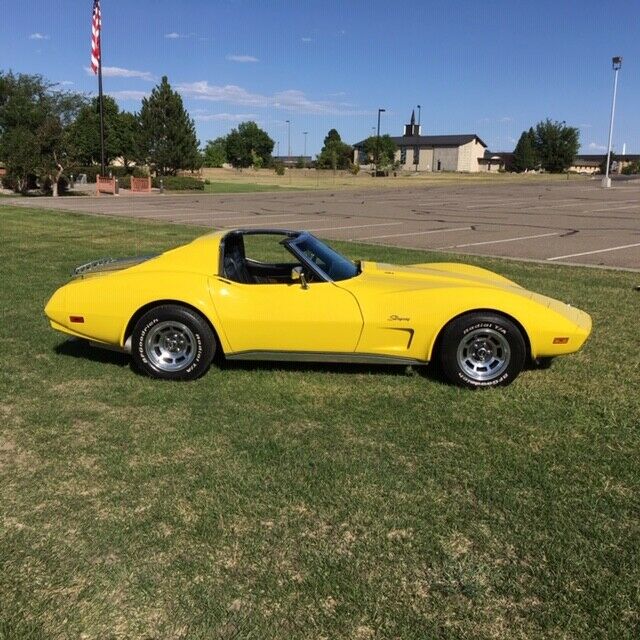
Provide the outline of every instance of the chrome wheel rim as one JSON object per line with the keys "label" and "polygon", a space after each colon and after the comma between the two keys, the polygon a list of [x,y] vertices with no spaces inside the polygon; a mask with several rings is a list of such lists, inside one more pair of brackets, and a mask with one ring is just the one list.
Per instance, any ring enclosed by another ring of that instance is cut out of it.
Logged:
{"label": "chrome wheel rim", "polygon": [[472,380],[481,382],[493,379],[500,376],[508,367],[511,356],[511,351],[507,339],[496,330],[488,328],[480,328],[470,332],[460,341],[457,351],[457,363],[462,372]]}
{"label": "chrome wheel rim", "polygon": [[145,337],[144,346],[145,353],[152,365],[161,371],[173,372],[183,370],[193,363],[196,356],[196,337],[189,327],[178,321],[163,321],[156,324]]}

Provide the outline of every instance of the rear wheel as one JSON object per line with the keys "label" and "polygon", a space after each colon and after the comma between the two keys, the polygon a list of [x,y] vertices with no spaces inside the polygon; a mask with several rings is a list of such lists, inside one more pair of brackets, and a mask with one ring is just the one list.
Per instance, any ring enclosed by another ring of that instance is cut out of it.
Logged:
{"label": "rear wheel", "polygon": [[514,380],[523,368],[526,356],[526,347],[523,335],[513,322],[498,314],[476,312],[463,315],[446,326],[441,336],[439,357],[442,370],[448,379],[455,384],[468,388],[482,388],[508,385]]}
{"label": "rear wheel", "polygon": [[144,314],[135,325],[132,336],[132,358],[138,369],[151,377],[172,380],[192,380],[206,373],[215,354],[216,343],[214,335],[206,321],[198,314],[190,309],[176,305],[163,305],[154,308]]}

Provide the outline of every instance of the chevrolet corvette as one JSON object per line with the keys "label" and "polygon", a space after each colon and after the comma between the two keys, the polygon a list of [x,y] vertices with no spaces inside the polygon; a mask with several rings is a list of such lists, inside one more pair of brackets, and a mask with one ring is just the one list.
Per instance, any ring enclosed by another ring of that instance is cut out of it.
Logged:
{"label": "chevrolet corvette", "polygon": [[89,340],[93,345],[129,352],[136,368],[152,377],[173,380],[193,380],[206,372],[217,353],[227,359],[373,363],[423,366],[434,359],[450,382],[470,389],[511,384],[528,362],[546,362],[553,357],[578,351],[591,333],[591,316],[575,307],[527,290],[503,276],[475,266],[441,262],[403,266],[365,261],[350,261],[308,232],[281,230],[236,230],[217,231],[159,255],[122,259],[105,258],[79,266],[73,271],[72,280],[53,293],[44,310],[53,329],[68,335]]}

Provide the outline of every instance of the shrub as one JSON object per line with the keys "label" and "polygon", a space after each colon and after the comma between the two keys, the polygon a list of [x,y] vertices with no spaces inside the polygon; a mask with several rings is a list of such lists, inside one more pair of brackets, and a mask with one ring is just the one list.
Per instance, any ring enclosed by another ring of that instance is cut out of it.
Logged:
{"label": "shrub", "polygon": [[204,190],[205,183],[200,179],[187,176],[165,176],[161,177],[154,177],[152,183],[153,187],[158,188],[160,187],[160,180],[163,179],[164,188],[168,190],[182,191],[189,190]]}
{"label": "shrub", "polygon": [[626,166],[622,169],[622,174],[625,175],[632,175],[640,173],[640,161],[636,162],[633,162]]}
{"label": "shrub", "polygon": [[357,163],[351,163],[349,167],[349,170],[354,176],[359,174],[360,169],[360,165]]}
{"label": "shrub", "polygon": [[[121,178],[125,176],[146,177],[150,174],[148,172],[145,168],[137,166],[133,167],[112,166],[106,168],[107,177],[110,173],[114,177]],[[87,166],[75,166],[71,167],[67,170],[67,174],[73,174],[75,181],[78,175],[82,174],[86,174],[88,183],[96,183],[96,177],[100,172],[100,165],[89,165]]]}
{"label": "shrub", "polygon": [[278,162],[274,162],[274,169],[276,174],[282,177],[285,173],[285,167],[283,162],[277,161]]}
{"label": "shrub", "polygon": [[1,177],[1,181],[3,188],[12,190],[17,193],[17,181],[14,176],[8,174]]}

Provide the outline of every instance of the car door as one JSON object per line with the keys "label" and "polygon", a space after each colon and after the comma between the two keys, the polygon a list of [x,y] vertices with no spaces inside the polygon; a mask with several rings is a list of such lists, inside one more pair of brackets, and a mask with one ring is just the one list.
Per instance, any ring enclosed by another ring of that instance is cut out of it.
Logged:
{"label": "car door", "polygon": [[249,351],[277,351],[349,353],[355,350],[363,325],[362,316],[354,295],[330,282],[313,282],[305,288],[299,283],[250,284],[240,283],[221,278],[212,278],[210,289],[213,301],[223,326],[224,331],[234,353]]}

